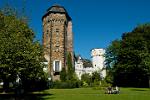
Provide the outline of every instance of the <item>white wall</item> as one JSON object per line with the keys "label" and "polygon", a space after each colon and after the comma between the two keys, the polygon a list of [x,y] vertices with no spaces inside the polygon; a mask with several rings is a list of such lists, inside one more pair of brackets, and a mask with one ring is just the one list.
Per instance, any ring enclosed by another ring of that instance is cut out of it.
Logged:
{"label": "white wall", "polygon": [[105,67],[104,60],[105,62],[105,56],[104,58],[105,50],[103,49],[93,49],[91,52],[92,59],[92,63],[94,68],[96,71],[100,71],[103,78],[107,77],[106,76],[106,70],[104,69]]}
{"label": "white wall", "polygon": [[105,60],[104,53],[105,55],[105,50],[103,49],[94,49],[91,51],[92,61],[92,65],[94,66],[90,66],[86,68],[84,68],[83,63],[81,57],[78,58],[77,62],[75,62],[75,72],[78,78],[81,79],[82,74],[83,74],[87,73],[91,75],[92,73],[96,71],[100,71],[100,72],[102,76],[102,78],[105,78],[106,76],[106,71],[104,62]]}

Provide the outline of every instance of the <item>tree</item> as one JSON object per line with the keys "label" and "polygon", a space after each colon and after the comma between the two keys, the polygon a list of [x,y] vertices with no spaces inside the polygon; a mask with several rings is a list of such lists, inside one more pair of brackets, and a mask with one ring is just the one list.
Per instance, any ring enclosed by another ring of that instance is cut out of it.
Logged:
{"label": "tree", "polygon": [[83,86],[85,82],[86,83],[88,84],[86,85],[91,85],[92,81],[92,79],[91,75],[90,75],[86,73],[84,74],[82,74],[81,79],[83,82]]}
{"label": "tree", "polygon": [[105,58],[105,62],[107,70],[107,74],[106,81],[108,78],[109,81],[107,82],[112,83],[113,80],[114,82],[114,75],[116,72],[115,73],[116,65],[118,62],[118,58],[121,48],[121,40],[113,40],[115,41],[111,41],[113,42],[107,47],[105,55],[104,55],[106,59]]}
{"label": "tree", "polygon": [[67,58],[67,69],[68,67],[67,72],[67,80],[72,80],[73,78],[74,72],[74,68],[72,64],[72,58],[71,53],[68,53]]}
{"label": "tree", "polygon": [[94,85],[100,85],[100,81],[102,80],[100,76],[100,73],[96,71],[94,72],[93,72],[91,77],[92,79],[92,83],[93,81]]}
{"label": "tree", "polygon": [[60,80],[64,82],[67,80],[67,74],[65,68],[62,68],[62,71],[60,73]]}
{"label": "tree", "polygon": [[[112,44],[109,46],[113,48],[120,47],[117,49],[115,49],[115,52],[111,54],[112,53],[109,53],[109,48],[107,52],[108,52],[108,54],[106,55],[110,55],[118,59],[113,59],[114,62],[112,70],[113,70],[113,76],[114,84],[116,84],[121,86],[125,86],[144,87],[148,87],[148,82],[150,74],[150,45],[149,47],[150,42],[149,37],[150,39],[150,24],[145,24],[135,28],[132,32],[125,33],[123,34],[119,44],[118,47]],[[109,56],[106,56],[108,58],[106,59],[109,63],[107,64],[111,64],[108,59],[109,59]]]}
{"label": "tree", "polygon": [[99,73],[96,71],[92,73],[92,79],[93,83],[94,81],[98,81],[97,82],[101,80],[100,77],[100,73]]}
{"label": "tree", "polygon": [[106,58],[105,62],[108,69],[114,68],[114,67],[118,60],[118,56],[121,48],[121,41],[119,40],[116,40],[112,41],[112,42],[108,47],[106,50],[105,57]]}
{"label": "tree", "polygon": [[[25,83],[27,83],[29,80],[31,83],[31,80],[37,80],[41,79],[42,75],[44,75],[43,69],[43,65],[41,64],[42,54],[42,49],[39,43],[36,41],[33,42],[34,37],[34,33],[33,32],[29,27],[26,22],[22,21],[20,18],[16,17],[16,15],[12,13],[7,13],[0,11],[0,45],[1,43],[0,48],[0,77],[3,81],[4,83],[3,87],[5,92],[9,87],[9,82],[15,82],[18,75],[21,78],[24,88],[26,88],[30,87],[30,85]],[[27,87],[26,85],[27,85],[29,86]]]}

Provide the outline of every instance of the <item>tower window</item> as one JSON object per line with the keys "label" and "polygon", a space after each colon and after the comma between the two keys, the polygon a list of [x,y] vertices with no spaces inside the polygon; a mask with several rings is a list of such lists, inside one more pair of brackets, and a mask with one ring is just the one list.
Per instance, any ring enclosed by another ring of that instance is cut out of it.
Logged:
{"label": "tower window", "polygon": [[60,33],[56,32],[57,38],[59,34]]}
{"label": "tower window", "polygon": [[61,61],[57,60],[55,62],[54,60],[53,67],[54,72],[60,72],[61,70]]}
{"label": "tower window", "polygon": [[60,61],[59,63],[59,61],[55,61],[55,71],[58,72],[59,72]]}
{"label": "tower window", "polygon": [[56,28],[56,32],[59,32],[59,30],[60,29]]}

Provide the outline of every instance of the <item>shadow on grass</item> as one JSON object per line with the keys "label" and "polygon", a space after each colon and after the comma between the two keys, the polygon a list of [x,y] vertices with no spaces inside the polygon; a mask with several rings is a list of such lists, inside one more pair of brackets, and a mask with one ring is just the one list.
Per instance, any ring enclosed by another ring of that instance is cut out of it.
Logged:
{"label": "shadow on grass", "polygon": [[[46,96],[50,96],[53,94],[44,94],[46,93],[42,94],[37,94],[39,93],[35,94],[24,94],[20,95],[10,94],[0,94],[0,100],[44,100],[45,95]],[[53,99],[53,97],[49,97],[49,99]]]}

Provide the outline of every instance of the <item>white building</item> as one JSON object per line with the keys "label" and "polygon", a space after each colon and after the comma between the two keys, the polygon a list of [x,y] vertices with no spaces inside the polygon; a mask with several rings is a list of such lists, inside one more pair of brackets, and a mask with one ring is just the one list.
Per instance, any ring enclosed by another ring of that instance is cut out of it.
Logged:
{"label": "white building", "polygon": [[101,78],[105,78],[106,76],[106,70],[104,62],[105,60],[104,53],[105,55],[105,50],[103,49],[93,49],[92,51],[91,49],[92,62],[92,66],[86,67],[85,69],[85,66],[84,66],[82,58],[79,56],[76,61],[75,64],[75,72],[78,78],[81,79],[82,74],[88,73],[88,74],[92,75],[92,73],[96,71],[100,72],[100,74]]}
{"label": "white building", "polygon": [[100,71],[101,78],[105,78],[106,76],[106,71],[105,60],[104,53],[105,55],[105,50],[103,49],[98,49],[100,48],[91,50],[92,62],[93,67],[95,71]]}
{"label": "white building", "polygon": [[91,75],[92,75],[92,72],[94,72],[93,67],[91,66],[84,68],[83,60],[80,55],[77,59],[77,61],[75,63],[75,72],[78,78],[81,80],[82,73],[83,74],[87,73]]}
{"label": "white building", "polygon": [[83,73],[83,67],[84,69],[83,64],[83,62],[81,57],[79,56],[77,59],[77,61],[75,61],[75,72],[78,78],[81,79],[81,77]]}

